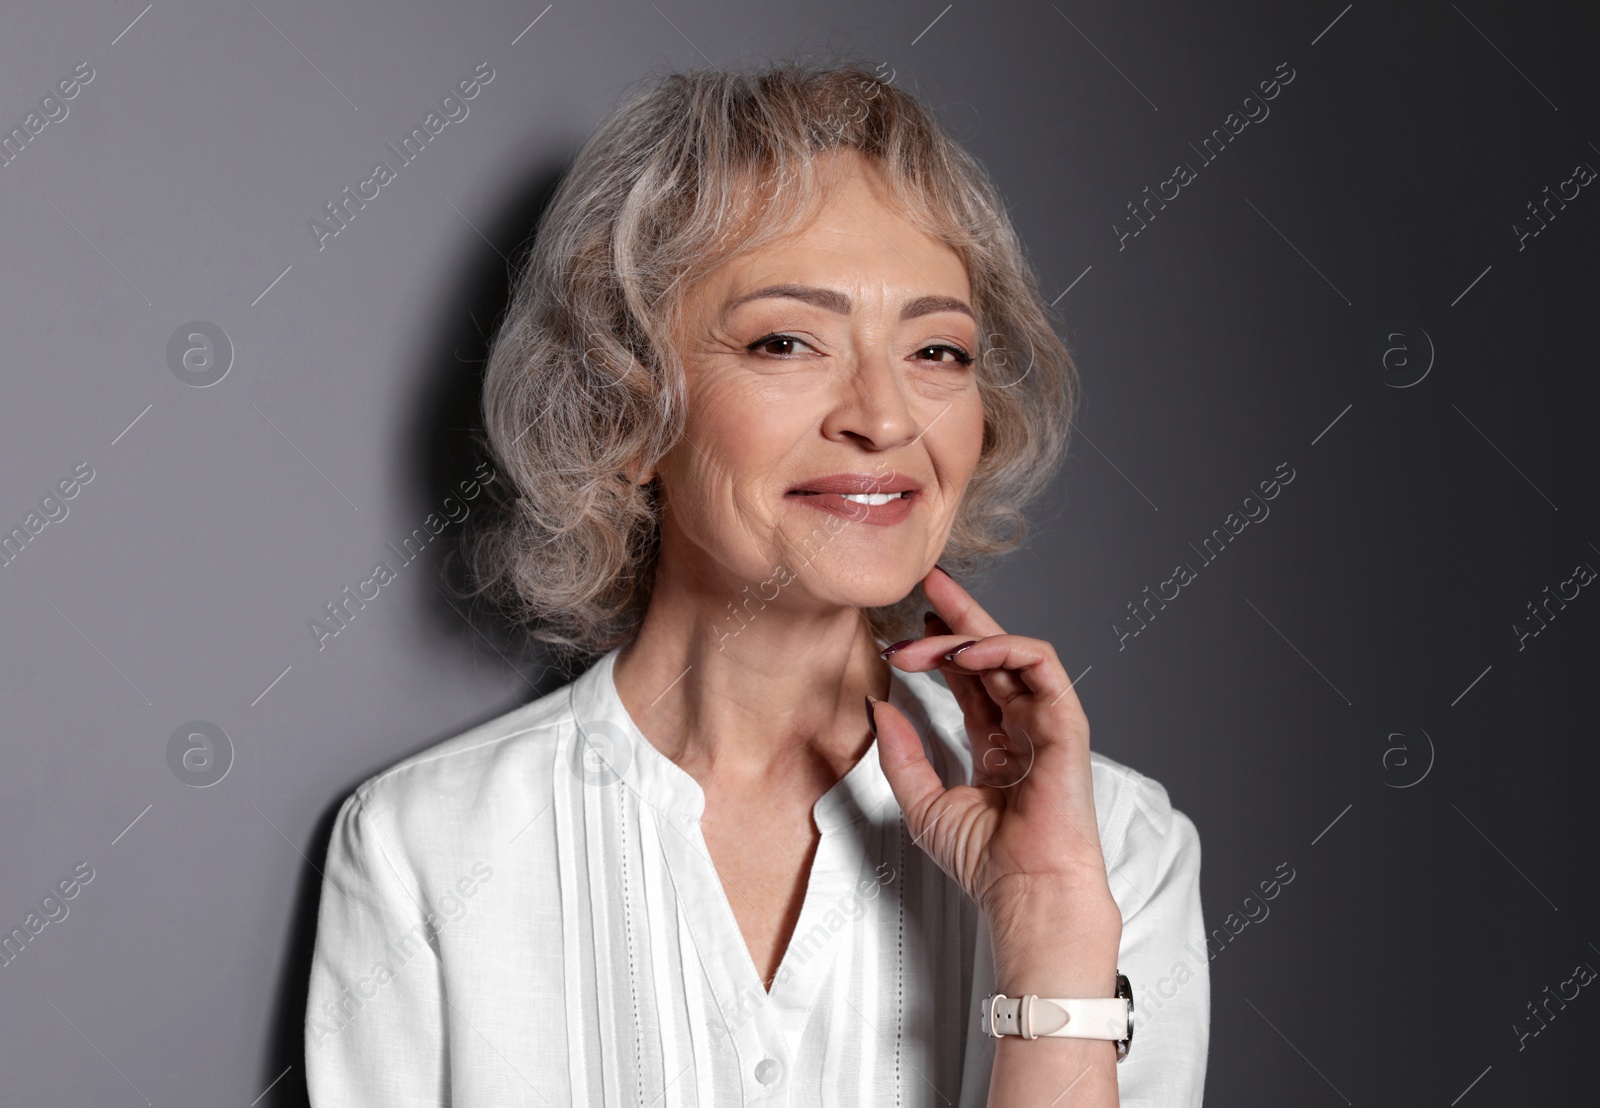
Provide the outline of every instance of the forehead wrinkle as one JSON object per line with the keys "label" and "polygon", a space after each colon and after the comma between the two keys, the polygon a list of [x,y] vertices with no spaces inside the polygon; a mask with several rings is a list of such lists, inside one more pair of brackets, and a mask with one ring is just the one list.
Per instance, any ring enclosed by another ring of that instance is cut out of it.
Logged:
{"label": "forehead wrinkle", "polygon": [[919,268],[907,258],[891,240],[874,224],[846,197],[839,197],[851,210],[864,223],[920,277],[926,285],[934,285]]}

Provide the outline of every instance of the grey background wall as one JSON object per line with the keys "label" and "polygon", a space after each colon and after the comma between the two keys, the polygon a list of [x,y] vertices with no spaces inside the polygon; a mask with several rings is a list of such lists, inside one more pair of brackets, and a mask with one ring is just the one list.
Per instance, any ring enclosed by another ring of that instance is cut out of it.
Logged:
{"label": "grey background wall", "polygon": [[[481,363],[520,246],[575,146],[634,83],[656,71],[845,49],[924,94],[1000,182],[1078,359],[1087,390],[1072,454],[1024,549],[975,589],[1009,629],[1052,639],[1080,681],[1097,747],[1159,779],[1201,828],[1213,991],[1210,1104],[1504,1104],[1589,1097],[1600,1004],[1579,965],[1600,967],[1592,796],[1600,490],[1595,468],[1596,120],[1597,9],[1580,3],[954,3],[313,4],[308,2],[12,5],[0,39],[0,283],[0,526],[13,536],[0,569],[0,932],[26,934],[0,971],[0,1099],[13,1104],[303,1104],[300,1025],[321,858],[335,806],[365,776],[557,685],[557,676],[440,593],[442,551],[474,520],[453,522],[340,632],[320,641],[310,625],[429,517],[468,473]],[[382,160],[397,172],[335,235],[311,226]],[[389,151],[426,116],[465,108],[407,165]],[[475,78],[473,99],[439,105]]]}

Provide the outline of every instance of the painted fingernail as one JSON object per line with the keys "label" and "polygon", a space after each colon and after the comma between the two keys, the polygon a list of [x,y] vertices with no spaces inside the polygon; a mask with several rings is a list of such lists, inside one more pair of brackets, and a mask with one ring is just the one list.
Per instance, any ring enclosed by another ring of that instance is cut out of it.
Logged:
{"label": "painted fingernail", "polygon": [[925,623],[939,618],[934,611],[929,610],[925,612],[923,616]]}
{"label": "painted fingernail", "polygon": [[871,695],[866,695],[865,700],[867,717],[872,734],[875,738],[877,735],[873,708],[876,701]]}
{"label": "painted fingernail", "polygon": [[976,644],[977,640],[969,640],[953,648],[950,652],[944,656],[945,660],[950,661],[954,660],[955,655]]}
{"label": "painted fingernail", "polygon": [[906,639],[895,643],[881,651],[881,656],[886,658],[890,655],[919,640],[913,639]]}
{"label": "painted fingernail", "polygon": [[942,564],[936,563],[935,568],[937,568],[953,581],[960,585],[960,583]]}

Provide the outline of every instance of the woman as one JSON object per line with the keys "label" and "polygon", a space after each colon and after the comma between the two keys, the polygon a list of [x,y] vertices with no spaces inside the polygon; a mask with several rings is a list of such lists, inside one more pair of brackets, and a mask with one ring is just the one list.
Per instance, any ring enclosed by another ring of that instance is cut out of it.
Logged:
{"label": "woman", "polygon": [[[517,602],[536,636],[594,664],[571,684],[370,779],[341,808],[329,851],[308,1010],[306,1067],[314,1105],[1199,1105],[1209,1014],[1195,830],[1157,784],[1096,754],[1069,676],[1047,641],[1005,633],[956,580],[1020,539],[1020,505],[1047,483],[1064,449],[1075,377],[993,186],[918,100],[861,66],[784,66],[762,73],[673,76],[611,117],[584,147],[553,201],[490,357],[485,403],[488,434],[514,494],[503,526],[474,549],[487,591]],[[1121,970],[1140,992],[1135,1046]]]}

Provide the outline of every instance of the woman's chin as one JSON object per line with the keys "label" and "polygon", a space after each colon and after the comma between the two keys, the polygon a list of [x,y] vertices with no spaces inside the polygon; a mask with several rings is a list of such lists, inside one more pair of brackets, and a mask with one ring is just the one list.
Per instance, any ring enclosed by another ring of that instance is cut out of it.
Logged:
{"label": "woman's chin", "polygon": [[821,599],[857,609],[868,609],[888,606],[903,600],[921,580],[913,570],[828,580],[812,581],[812,589]]}

